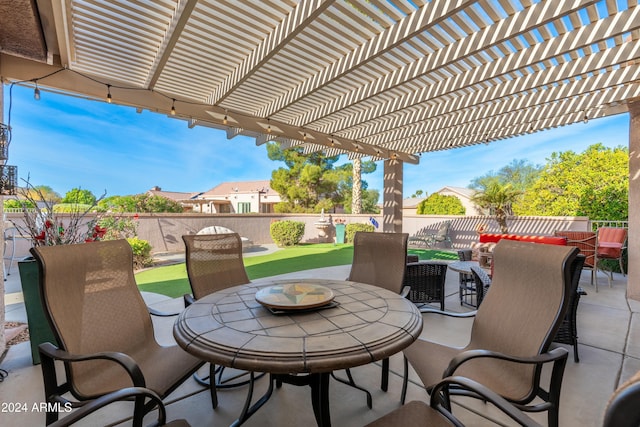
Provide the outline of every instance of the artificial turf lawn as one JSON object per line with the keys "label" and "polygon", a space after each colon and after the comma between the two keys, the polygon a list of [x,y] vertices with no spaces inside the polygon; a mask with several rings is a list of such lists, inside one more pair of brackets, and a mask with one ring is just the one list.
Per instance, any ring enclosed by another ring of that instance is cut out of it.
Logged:
{"label": "artificial turf lawn", "polygon": [[[305,270],[326,267],[351,264],[353,256],[353,246],[348,244],[342,245],[329,244],[304,244],[279,250],[270,254],[245,257],[244,262],[247,273],[250,280]],[[175,298],[190,292],[185,263],[171,265],[154,268],[137,273],[136,280],[141,291],[154,292]],[[409,253],[418,255],[421,260],[434,259],[454,260],[458,257],[454,252],[436,250],[420,249],[410,249]]]}

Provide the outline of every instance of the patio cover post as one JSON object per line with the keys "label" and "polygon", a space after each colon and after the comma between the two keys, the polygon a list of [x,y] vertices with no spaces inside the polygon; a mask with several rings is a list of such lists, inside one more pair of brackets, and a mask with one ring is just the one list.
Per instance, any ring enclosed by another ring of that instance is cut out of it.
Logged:
{"label": "patio cover post", "polygon": [[628,297],[635,300],[640,300],[640,240],[636,238],[640,233],[640,124],[640,99],[635,99],[628,102],[628,108],[630,116],[629,133],[629,193],[628,222],[628,233],[627,252],[628,256],[627,273],[627,289]]}
{"label": "patio cover post", "polygon": [[[0,355],[2,355],[6,349],[5,330],[5,291],[4,276],[0,281],[0,297],[3,299],[0,302]],[[0,122],[4,123],[4,111],[3,107],[4,103],[4,84],[0,80]],[[0,247],[2,254],[2,261],[4,264],[4,221],[1,221],[0,226]],[[4,217],[3,205],[4,197],[0,195],[0,216]]]}
{"label": "patio cover post", "polygon": [[402,211],[403,189],[403,161],[390,159],[384,161],[384,179],[383,202],[383,232],[402,232]]}

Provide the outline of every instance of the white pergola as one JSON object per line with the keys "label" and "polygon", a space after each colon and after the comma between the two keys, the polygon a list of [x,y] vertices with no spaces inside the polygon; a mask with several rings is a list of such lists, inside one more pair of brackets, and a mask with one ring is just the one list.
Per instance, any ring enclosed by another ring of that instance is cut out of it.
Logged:
{"label": "white pergola", "polygon": [[615,114],[631,112],[629,281],[630,295],[640,296],[640,194],[636,180],[640,162],[634,155],[640,148],[635,100],[639,98],[640,10],[637,0],[165,0],[134,1],[92,0],[0,0],[0,74],[5,81],[51,90],[146,109],[187,121],[189,126],[206,126],[226,131],[228,138],[243,134],[254,137],[258,145],[274,140],[284,147],[302,146],[307,153],[323,150],[330,155],[345,154],[351,159],[362,157],[385,161],[385,231],[401,228],[402,164],[419,162],[422,153],[484,143]]}

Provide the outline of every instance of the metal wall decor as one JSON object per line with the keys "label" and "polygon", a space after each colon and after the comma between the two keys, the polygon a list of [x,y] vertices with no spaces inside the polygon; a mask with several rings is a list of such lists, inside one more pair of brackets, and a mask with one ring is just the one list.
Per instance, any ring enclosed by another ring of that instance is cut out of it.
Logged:
{"label": "metal wall decor", "polygon": [[2,123],[0,123],[0,162],[5,162],[8,158],[8,149],[10,141],[10,130],[9,126]]}
{"label": "metal wall decor", "polygon": [[17,190],[17,166],[5,165],[0,165],[0,195],[15,195]]}

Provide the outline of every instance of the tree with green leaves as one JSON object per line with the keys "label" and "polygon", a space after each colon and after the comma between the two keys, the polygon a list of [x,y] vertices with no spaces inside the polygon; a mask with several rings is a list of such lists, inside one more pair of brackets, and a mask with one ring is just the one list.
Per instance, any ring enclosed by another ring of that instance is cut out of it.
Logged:
{"label": "tree with green leaves", "polygon": [[471,200],[480,208],[484,210],[490,215],[494,215],[502,233],[508,233],[507,216],[513,213],[512,208],[513,204],[521,197],[522,191],[518,190],[510,183],[502,184],[497,180],[489,180],[484,188],[475,192]]}
{"label": "tree with green leaves", "polygon": [[181,213],[185,210],[181,204],[173,200],[157,195],[151,195],[147,193],[124,196],[114,196],[101,200],[98,206],[102,211],[119,212],[127,212],[168,213]]}
{"label": "tree with green leaves", "polygon": [[[283,201],[275,206],[276,212],[319,212],[323,209],[327,212],[333,212],[337,206],[343,206],[348,213],[351,208],[352,193],[354,176],[352,163],[347,163],[339,166],[335,166],[338,156],[329,157],[319,152],[310,154],[304,154],[302,148],[297,147],[284,150],[276,143],[268,143],[267,148],[268,155],[271,160],[284,162],[286,167],[281,167],[272,172],[271,187],[280,194]],[[363,212],[372,212],[365,210],[365,204],[370,210],[370,199],[375,196],[378,192],[369,192],[365,181],[361,181],[363,190],[362,194]],[[362,173],[369,173],[375,171],[375,162],[362,162],[361,167]]]}
{"label": "tree with green leaves", "polygon": [[62,199],[60,195],[52,189],[52,187],[45,185],[38,185],[26,190],[31,195],[35,201],[36,200],[46,201],[52,204],[59,203]]}
{"label": "tree with green leaves", "polygon": [[490,171],[484,175],[473,179],[468,187],[480,191],[489,187],[494,181],[502,185],[509,184],[518,191],[524,192],[536,181],[542,170],[542,166],[532,164],[526,160],[520,160],[514,159],[513,161],[496,172]]}
{"label": "tree with green leaves", "polygon": [[450,195],[444,195],[437,193],[435,193],[430,196],[418,204],[417,210],[417,214],[432,215],[465,215],[465,209],[461,202],[457,197]]}
{"label": "tree with green leaves", "polygon": [[628,220],[628,183],[629,171],[628,167],[629,155],[627,147],[608,148],[599,143],[589,146],[581,155],[572,151],[552,153],[538,180],[529,188],[521,201],[514,205],[514,212],[519,215],[578,216],[587,216],[593,220]]}
{"label": "tree with green leaves", "polygon": [[80,188],[73,188],[66,193],[64,197],[61,201],[61,203],[76,204],[81,204],[92,205],[96,204],[97,199],[95,195],[89,190],[84,190]]}

